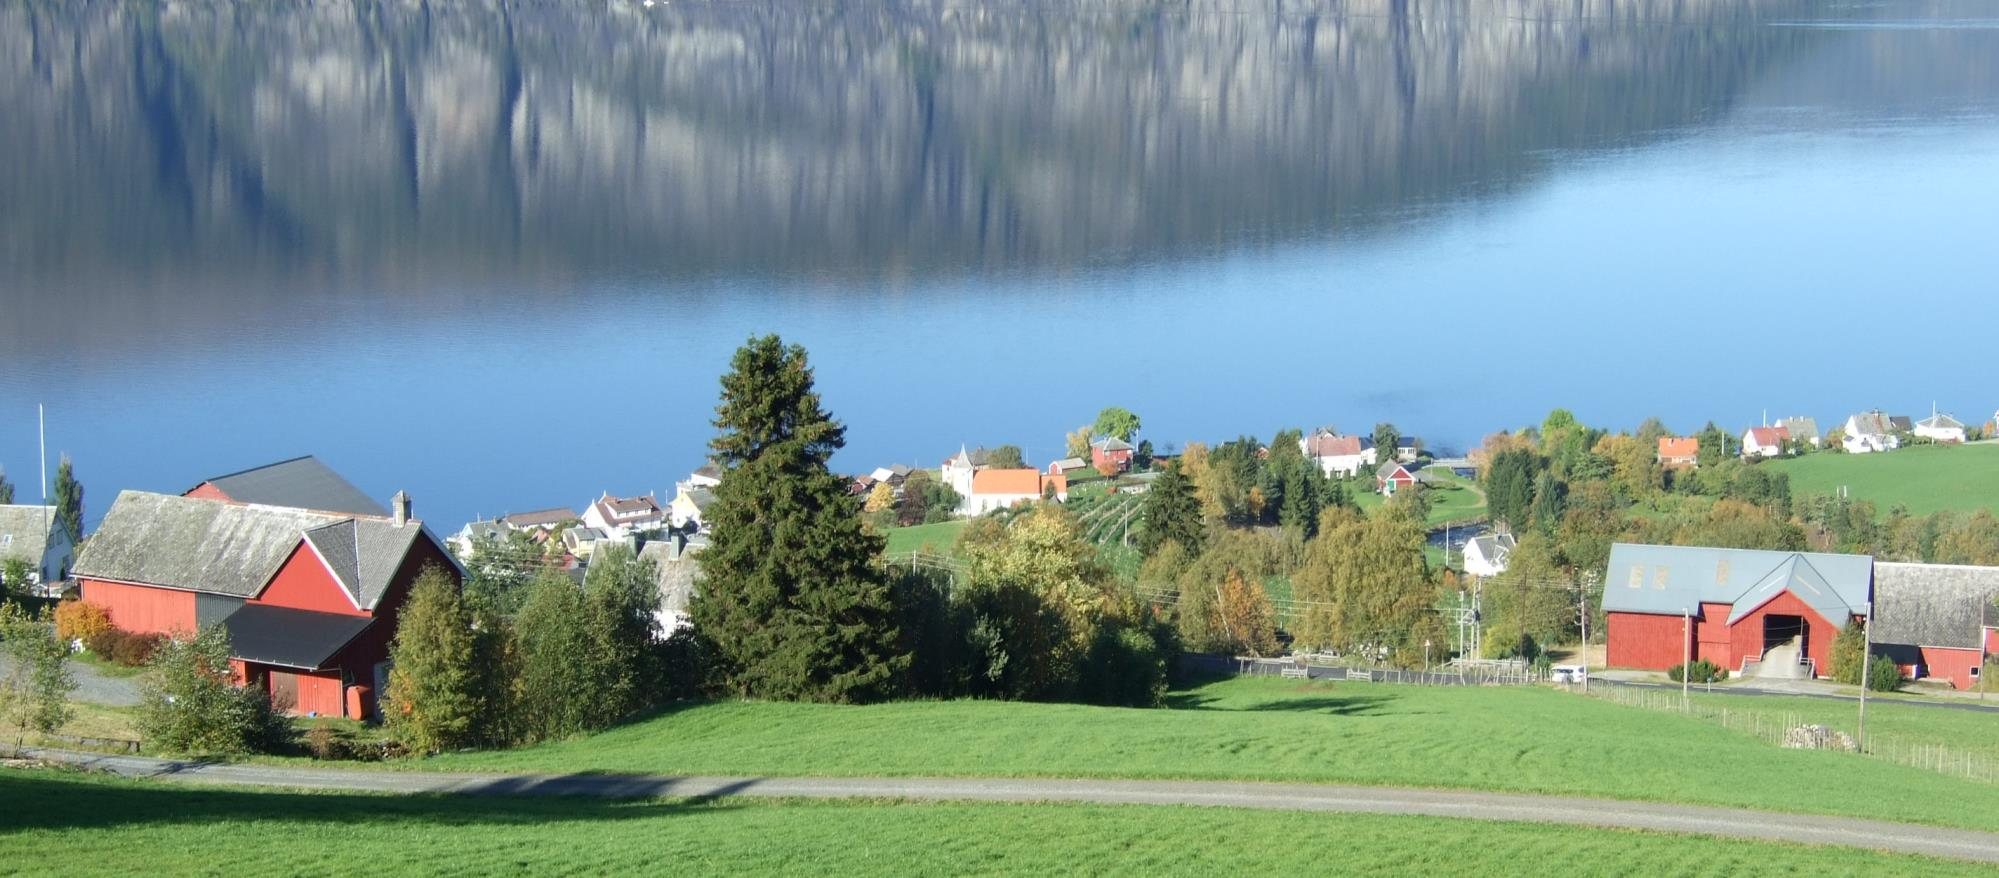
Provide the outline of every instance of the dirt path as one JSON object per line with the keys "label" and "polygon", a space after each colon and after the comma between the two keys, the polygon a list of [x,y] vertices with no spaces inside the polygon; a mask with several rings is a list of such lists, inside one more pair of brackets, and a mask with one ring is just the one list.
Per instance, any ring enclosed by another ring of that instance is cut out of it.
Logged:
{"label": "dirt path", "polygon": [[1607,827],[1858,848],[1999,864],[1999,834],[1845,818],[1707,807],[1486,792],[1257,783],[1060,779],[690,777],[597,775],[517,775],[339,770],[185,762],[28,748],[19,755],[138,777],[202,784],[414,794],[715,798],[736,796],[802,798],[880,798],[943,801],[1047,802],[1208,806],[1297,811],[1378,813]]}

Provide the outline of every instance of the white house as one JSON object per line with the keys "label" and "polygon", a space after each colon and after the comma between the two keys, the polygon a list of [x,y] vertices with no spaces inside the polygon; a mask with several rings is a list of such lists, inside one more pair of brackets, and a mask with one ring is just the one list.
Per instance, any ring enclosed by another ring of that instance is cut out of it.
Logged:
{"label": "white house", "polygon": [[1316,461],[1327,476],[1355,477],[1364,467],[1373,467],[1379,462],[1371,438],[1341,435],[1322,429],[1300,440],[1302,450],[1306,457]]}
{"label": "white house", "polygon": [[[55,506],[9,504],[0,506],[0,562],[17,557],[29,564],[29,583],[33,592],[46,597],[53,597],[61,582],[68,578],[76,551],[65,530],[55,522]],[[11,587],[17,583],[6,583]]]}
{"label": "white house", "polygon": [[1518,543],[1511,534],[1502,533],[1482,536],[1467,541],[1463,550],[1464,573],[1476,576],[1496,576],[1506,571],[1511,552]]}
{"label": "white house", "polygon": [[722,474],[721,466],[711,460],[695,470],[689,475],[687,482],[696,487],[712,488],[719,485]]}
{"label": "white house", "polygon": [[590,505],[583,515],[583,523],[602,532],[609,538],[624,539],[639,533],[664,528],[668,523],[666,514],[651,494],[618,499],[606,493]]}
{"label": "white house", "polygon": [[1917,436],[1927,438],[1934,442],[1947,443],[1963,443],[1967,439],[1964,425],[1949,415],[1935,412],[1933,407],[1933,415],[1916,423],[1912,432]]}
{"label": "white house", "polygon": [[468,559],[473,557],[475,542],[482,538],[498,541],[505,540],[511,529],[499,520],[476,520],[465,525],[447,541],[460,559]]}
{"label": "white house", "polygon": [[1742,436],[1741,455],[1745,458],[1771,458],[1783,455],[1790,436],[1789,431],[1780,426],[1770,427],[1750,427]]}
{"label": "white house", "polygon": [[979,469],[970,481],[969,489],[964,495],[959,509],[960,515],[975,516],[997,509],[1008,508],[1020,503],[1041,500],[1048,487],[1053,486],[1056,501],[1065,501],[1067,497],[1067,478],[1063,475],[1046,475],[1032,468],[1015,469]]}
{"label": "white house", "polygon": [[676,495],[670,503],[668,510],[668,518],[673,528],[684,529],[692,525],[698,529],[703,523],[703,513],[714,502],[714,495],[710,488],[697,485],[690,481],[683,481],[676,484]]}
{"label": "white house", "polygon": [[1878,410],[1851,416],[1842,427],[1842,444],[1848,453],[1868,453],[1889,451],[1899,447],[1899,440],[1888,417]]}

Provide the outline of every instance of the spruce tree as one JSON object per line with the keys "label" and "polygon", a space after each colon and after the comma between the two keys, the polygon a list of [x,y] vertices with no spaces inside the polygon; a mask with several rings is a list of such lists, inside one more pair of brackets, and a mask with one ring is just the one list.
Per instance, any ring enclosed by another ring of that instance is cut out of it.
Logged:
{"label": "spruce tree", "polygon": [[885,540],[863,528],[857,504],[827,465],[831,455],[844,444],[844,428],[822,409],[804,349],[771,335],[752,339],[734,354],[731,371],[723,377],[712,450],[724,472],[708,514],[712,543],[698,556],[704,584],[689,610],[697,631],[711,643],[723,680],[745,697],[836,702],[870,701],[888,696],[910,660],[898,645],[897,617],[886,578],[876,565]]}
{"label": "spruce tree", "polygon": [[72,464],[67,455],[63,455],[60,460],[54,486],[56,506],[56,524],[68,537],[72,545],[80,545],[82,540],[84,509],[84,489],[74,476]]}
{"label": "spruce tree", "polygon": [[1139,547],[1143,555],[1149,557],[1169,542],[1177,543],[1192,557],[1200,554],[1205,535],[1201,505],[1193,482],[1184,475],[1180,461],[1171,461],[1147,491],[1143,503],[1144,528],[1139,535]]}

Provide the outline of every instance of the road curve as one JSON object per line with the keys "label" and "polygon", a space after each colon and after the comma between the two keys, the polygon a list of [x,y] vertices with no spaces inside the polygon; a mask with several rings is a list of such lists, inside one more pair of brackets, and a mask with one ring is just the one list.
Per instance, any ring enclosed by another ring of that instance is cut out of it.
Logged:
{"label": "road curve", "polygon": [[1193,781],[1063,779],[722,777],[588,774],[526,775],[344,770],[176,761],[23,747],[15,755],[137,777],[201,784],[380,793],[515,796],[677,797],[872,798],[941,801],[1038,802],[1209,806],[1273,810],[1391,814],[1591,826],[1845,847],[1999,864],[1999,834],[1837,817],[1766,812],[1752,810],[1508,793],[1294,784]]}

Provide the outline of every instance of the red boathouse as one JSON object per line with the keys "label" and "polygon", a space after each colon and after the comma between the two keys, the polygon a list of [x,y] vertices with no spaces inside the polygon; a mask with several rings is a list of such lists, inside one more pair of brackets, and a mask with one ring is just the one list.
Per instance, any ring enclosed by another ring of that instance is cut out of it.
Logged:
{"label": "red boathouse", "polygon": [[409,514],[408,497],[399,493],[388,516],[348,514],[236,502],[196,489],[207,496],[175,496],[132,491],[121,492],[74,566],[84,600],[106,607],[115,626],[128,631],[185,635],[217,623],[227,630],[240,683],[267,691],[277,706],[292,713],[363,718],[375,716],[375,696],[386,683],[388,648],[395,631],[397,614],[412,582],[424,568],[435,565],[461,580],[463,574],[437,538]]}

